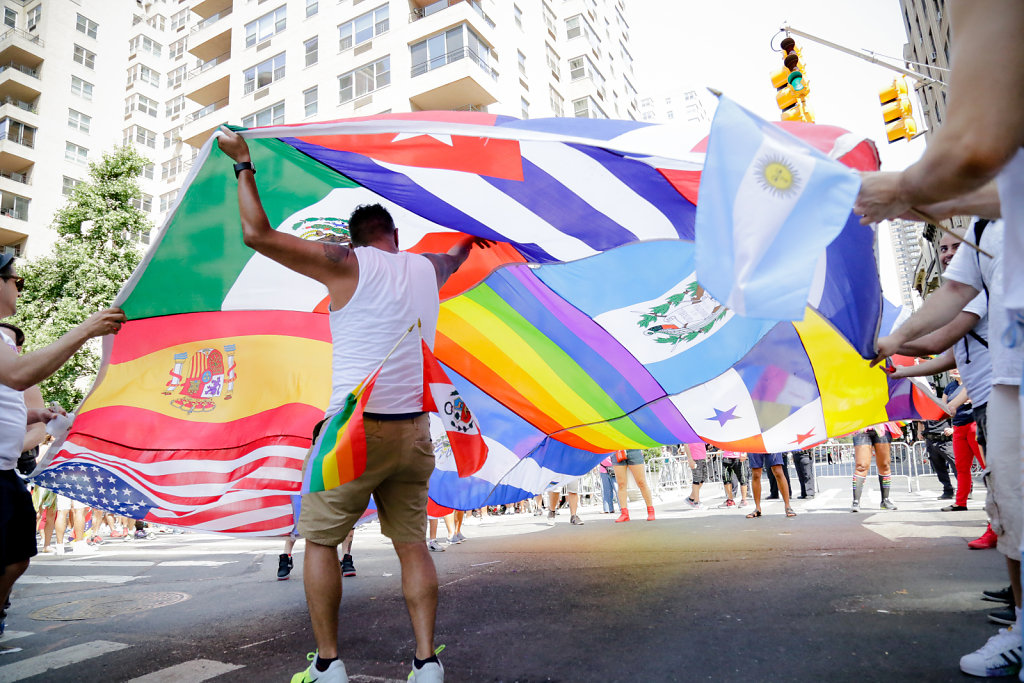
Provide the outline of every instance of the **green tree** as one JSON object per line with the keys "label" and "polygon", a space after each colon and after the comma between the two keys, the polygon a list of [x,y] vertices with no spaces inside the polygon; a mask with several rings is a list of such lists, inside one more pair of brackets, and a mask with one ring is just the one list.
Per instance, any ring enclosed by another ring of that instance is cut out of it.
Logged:
{"label": "green tree", "polygon": [[[104,154],[101,161],[89,164],[89,180],[75,187],[63,208],[55,213],[51,226],[58,236],[50,253],[19,266],[19,272],[25,279],[24,291],[18,303],[18,313],[10,320],[26,333],[26,351],[50,344],[98,310],[110,306],[119,290],[141,260],[140,237],[153,226],[144,213],[131,203],[142,195],[137,180],[148,161],[127,144]],[[59,402],[70,410],[79,404],[97,372],[99,363],[99,343],[94,341],[86,345],[55,374],[41,385],[44,400]]]}

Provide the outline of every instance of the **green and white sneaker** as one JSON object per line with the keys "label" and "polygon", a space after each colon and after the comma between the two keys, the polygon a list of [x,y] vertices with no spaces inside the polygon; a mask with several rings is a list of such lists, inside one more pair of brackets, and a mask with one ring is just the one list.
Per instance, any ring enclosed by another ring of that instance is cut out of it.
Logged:
{"label": "green and white sneaker", "polygon": [[[414,665],[407,679],[411,683],[443,683],[444,679],[444,671],[443,667],[439,661],[435,662],[428,662],[422,667],[418,669]],[[441,645],[435,649],[434,654],[436,656],[445,649],[446,645]]]}
{"label": "green and white sneaker", "polygon": [[339,659],[332,662],[326,671],[318,671],[315,666],[317,652],[312,652],[307,654],[307,659],[310,663],[309,667],[304,671],[294,674],[291,679],[291,683],[348,683],[348,676],[343,662]]}

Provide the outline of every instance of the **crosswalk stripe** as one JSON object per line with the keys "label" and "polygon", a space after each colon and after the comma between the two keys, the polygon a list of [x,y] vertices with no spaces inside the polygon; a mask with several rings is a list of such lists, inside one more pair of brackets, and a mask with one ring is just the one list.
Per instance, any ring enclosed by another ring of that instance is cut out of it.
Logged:
{"label": "crosswalk stripe", "polygon": [[[156,563],[152,561],[132,560],[74,560],[74,566],[113,567],[147,567],[152,566]],[[46,566],[60,566],[64,563],[47,563]]]}
{"label": "crosswalk stripe", "polygon": [[10,664],[0,666],[0,681],[15,681],[34,676],[106,654],[128,648],[127,644],[109,641],[97,640],[24,659]]}
{"label": "crosswalk stripe", "polygon": [[183,560],[181,561],[164,561],[159,563],[159,566],[170,567],[217,567],[238,562],[234,560],[224,561],[213,561],[205,560],[187,561]]}
{"label": "crosswalk stripe", "polygon": [[5,643],[10,640],[29,636],[34,635],[34,632],[13,631],[9,630],[3,634],[2,639],[0,639],[0,644]]}
{"label": "crosswalk stripe", "polygon": [[29,575],[27,574],[20,577],[18,581],[19,585],[36,584],[77,583],[96,583],[123,584],[143,577],[138,576],[116,575],[67,576],[69,575],[46,576],[33,574]]}
{"label": "crosswalk stripe", "polygon": [[200,659],[186,662],[157,671],[132,679],[126,683],[176,683],[180,681],[198,682],[207,680],[237,669],[243,668],[243,666],[210,660]]}

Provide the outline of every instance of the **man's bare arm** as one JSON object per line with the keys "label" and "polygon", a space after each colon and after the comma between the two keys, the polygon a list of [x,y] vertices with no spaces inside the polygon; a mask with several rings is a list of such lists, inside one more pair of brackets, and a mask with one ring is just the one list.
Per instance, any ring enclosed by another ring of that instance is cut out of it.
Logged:
{"label": "man's bare arm", "polygon": [[915,365],[901,366],[897,366],[890,376],[894,378],[919,377],[936,375],[956,367],[955,359],[951,350],[937,357]]}
{"label": "man's bare arm", "polygon": [[[243,170],[238,176],[238,197],[244,244],[292,270],[325,284],[329,289],[341,281],[356,278],[358,271],[357,262],[351,250],[341,245],[304,240],[297,236],[279,232],[271,226],[261,203],[253,171]],[[236,163],[251,161],[247,142],[236,133],[222,126],[218,144],[220,149]]]}
{"label": "man's bare arm", "polygon": [[[46,437],[46,427],[44,423],[40,422],[35,422],[28,425],[27,431],[23,441],[22,452],[27,451],[41,444]],[[38,411],[45,410],[45,405],[38,384],[24,391],[24,398],[27,410],[33,410]]]}
{"label": "man's bare arm", "polygon": [[915,357],[938,354],[949,349],[973,329],[980,319],[977,314],[961,311],[952,321],[939,329],[914,340],[909,340],[896,352],[903,355]]}
{"label": "man's bare arm", "polygon": [[935,331],[953,321],[963,309],[978,293],[974,287],[948,279],[942,286],[926,299],[921,308],[916,312],[902,325],[890,335],[879,339],[877,343],[877,355],[873,365],[896,353],[909,342]]}
{"label": "man's bare arm", "polygon": [[4,344],[0,344],[0,383],[18,391],[24,391],[54,374],[90,338],[116,333],[125,321],[124,313],[118,308],[112,308],[92,314],[85,322],[69,331],[55,342],[45,347],[20,356]]}
{"label": "man's bare arm", "polygon": [[446,254],[428,253],[423,254],[434,266],[436,274],[438,287],[440,289],[450,277],[458,270],[468,257],[471,250],[474,245],[486,248],[492,245],[491,241],[469,235],[462,237]]}

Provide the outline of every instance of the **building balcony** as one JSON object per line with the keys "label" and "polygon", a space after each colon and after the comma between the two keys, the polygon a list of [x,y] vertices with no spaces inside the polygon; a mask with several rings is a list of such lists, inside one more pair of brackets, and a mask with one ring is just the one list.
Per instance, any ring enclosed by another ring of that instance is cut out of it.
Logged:
{"label": "building balcony", "polygon": [[[478,0],[436,0],[432,2],[414,2],[414,6],[410,15],[410,22],[413,22],[430,17],[444,10],[461,5],[467,5],[477,13],[491,29],[495,27],[493,20],[487,15],[482,6]],[[450,18],[451,14],[445,16]]]}
{"label": "building balcony", "polygon": [[33,102],[41,95],[41,84],[38,67],[33,68],[17,62],[0,63],[0,99],[11,98],[25,102]]}
{"label": "building balcony", "polygon": [[27,226],[26,221],[20,220],[4,214],[0,209],[0,253],[12,253],[16,256],[21,256],[24,251],[24,246],[28,236],[26,232]]}
{"label": "building balcony", "polygon": [[193,26],[188,41],[188,52],[203,61],[212,59],[219,55],[230,51],[231,39],[231,24],[223,19],[232,13],[231,6],[220,13],[212,15]]}
{"label": "building balcony", "polygon": [[0,119],[7,118],[13,118],[35,128],[39,127],[38,107],[33,103],[20,100],[10,97],[0,99]]}
{"label": "building balcony", "polygon": [[195,3],[191,8],[192,12],[205,19],[217,14],[221,13],[225,10],[230,12],[233,4],[232,0],[203,0]]}
{"label": "building balcony", "polygon": [[28,169],[35,163],[35,155],[34,144],[26,140],[30,144],[25,144],[6,137],[0,137],[0,172],[16,173],[28,175]]}
{"label": "building balcony", "polygon": [[441,0],[437,2],[428,3],[422,8],[414,8],[410,16],[409,36],[408,43],[413,43],[420,39],[431,36],[459,24],[467,24],[487,45],[494,46],[497,40],[495,25],[476,0]]}
{"label": "building balcony", "polygon": [[16,62],[32,67],[37,67],[43,62],[45,43],[36,35],[16,28],[9,28],[0,34],[0,63]]}
{"label": "building balcony", "polygon": [[185,84],[185,96],[203,106],[208,105],[228,97],[230,80],[230,74],[227,67],[220,66],[230,59],[230,53],[225,53],[213,59],[200,64],[188,72]]}
{"label": "building balcony", "polygon": [[449,110],[465,106],[484,106],[495,103],[498,99],[497,72],[483,59],[468,48],[463,48],[412,67],[410,89],[410,102],[419,110]]}
{"label": "building balcony", "polygon": [[183,141],[193,147],[201,147],[210,136],[225,120],[223,113],[219,116],[215,113],[229,105],[229,101],[226,97],[221,100],[213,102],[186,116],[182,136]]}

